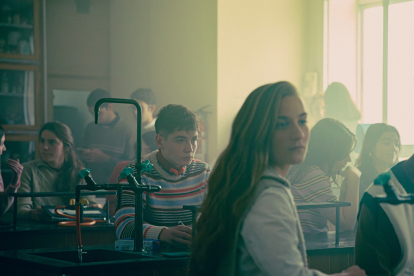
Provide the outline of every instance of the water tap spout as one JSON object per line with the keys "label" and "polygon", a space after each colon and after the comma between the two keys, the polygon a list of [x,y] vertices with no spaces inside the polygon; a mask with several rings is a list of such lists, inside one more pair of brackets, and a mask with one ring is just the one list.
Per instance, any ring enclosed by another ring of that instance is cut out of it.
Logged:
{"label": "water tap spout", "polygon": [[[136,155],[137,161],[141,159],[142,146],[141,145],[141,136],[142,130],[141,132],[142,120],[142,113],[140,104],[135,100],[131,99],[111,98],[100,98],[96,103],[94,107],[95,120],[95,124],[99,123],[98,122],[99,116],[99,109],[101,104],[106,103],[113,103],[130,104],[134,105],[137,109],[137,132]],[[136,162],[135,168],[137,173],[138,179],[137,178],[138,183],[142,184],[140,174],[141,176],[141,167],[140,162]]]}

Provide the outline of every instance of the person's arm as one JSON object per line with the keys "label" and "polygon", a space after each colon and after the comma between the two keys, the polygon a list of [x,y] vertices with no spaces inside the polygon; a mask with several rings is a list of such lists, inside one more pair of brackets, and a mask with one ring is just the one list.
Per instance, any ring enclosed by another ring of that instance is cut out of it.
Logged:
{"label": "person's arm", "polygon": [[[303,260],[303,257],[299,249],[300,226],[288,193],[283,188],[269,188],[260,194],[244,220],[240,234],[246,247],[247,251],[263,275],[285,275],[294,276],[327,275],[321,272],[307,268]],[[366,275],[363,271],[353,266],[351,269],[336,275]]]}
{"label": "person's arm", "polygon": [[[340,231],[346,231],[353,230],[355,226],[359,207],[359,189],[360,171],[354,167],[348,166],[341,174],[344,178],[341,190],[341,194],[345,192],[345,196],[341,195],[341,200],[343,197],[343,201],[351,203],[351,206],[345,207],[340,207]],[[336,212],[332,212],[324,215],[329,221],[335,225],[336,221]]]}
{"label": "person's arm", "polygon": [[20,182],[15,185],[15,186],[11,184],[2,192],[0,192],[0,216],[1,216],[6,213],[13,203],[14,199],[15,198],[11,196],[8,194],[16,192],[19,186],[20,186]]}
{"label": "person's arm", "polygon": [[[115,205],[115,222],[117,239],[133,238],[135,234],[135,194],[131,191],[123,191],[122,200],[117,193]],[[186,226],[180,225],[170,228],[163,226],[157,226],[145,223],[143,225],[143,238],[155,239],[159,239],[164,242],[172,244],[191,244],[191,239],[192,229]],[[121,200],[121,206],[118,209],[118,201]]]}
{"label": "person's arm", "polygon": [[23,167],[19,162],[19,160],[14,160],[10,159],[6,161],[6,163],[13,173],[11,181],[7,188],[0,195],[0,216],[7,212],[7,211],[11,206],[13,204],[14,198],[8,194],[16,192],[17,190],[20,186],[20,180],[23,169]]}
{"label": "person's arm", "polygon": [[[17,217],[20,219],[28,219],[41,220],[42,211],[40,207],[33,209],[33,201],[31,197],[19,197],[17,205]],[[18,190],[19,193],[28,193],[32,192],[32,188],[34,184],[33,173],[32,168],[28,166],[24,166],[22,174],[20,180],[21,184]]]}

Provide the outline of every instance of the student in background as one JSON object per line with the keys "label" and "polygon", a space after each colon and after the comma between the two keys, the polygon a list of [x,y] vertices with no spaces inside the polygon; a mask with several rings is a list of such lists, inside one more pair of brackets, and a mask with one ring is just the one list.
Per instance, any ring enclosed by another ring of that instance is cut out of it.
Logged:
{"label": "student in background", "polygon": [[336,82],[332,82],[327,88],[324,95],[325,105],[325,118],[331,118],[336,119],[340,121],[344,124],[355,134],[358,123],[361,118],[361,114],[353,101],[347,88],[342,83]]}
{"label": "student in background", "polygon": [[[144,184],[155,185],[161,185],[162,191],[155,193],[146,193],[144,200],[144,212],[143,238],[159,239],[163,242],[171,244],[191,244],[192,230],[190,226],[192,222],[192,213],[188,210],[183,210],[183,205],[201,205],[207,188],[207,182],[210,172],[210,166],[203,162],[193,159],[197,148],[198,130],[198,120],[196,115],[189,109],[181,105],[167,105],[160,110],[155,125],[158,151],[154,151],[142,158],[150,161],[153,165],[152,171],[142,173],[142,180]],[[132,238],[135,228],[135,197],[133,192],[124,190],[121,199],[117,194],[117,202],[121,201],[120,206],[116,205],[116,234],[119,239]],[[135,167],[136,160],[127,167],[131,167],[136,175]],[[186,225],[177,225],[180,221]],[[121,178],[121,182],[127,181]]]}
{"label": "student in background", "polygon": [[[19,162],[19,160],[8,159],[6,162],[7,166],[11,169],[13,174],[11,180],[5,190],[4,183],[1,174],[1,166],[0,169],[0,218],[10,208],[13,203],[14,198],[8,194],[16,192],[20,185],[20,178],[23,170],[23,166]],[[4,128],[0,124],[0,158],[6,149],[4,144],[5,140],[5,132]]]}
{"label": "student in background", "polygon": [[[355,242],[355,263],[365,269],[368,275],[414,275],[414,244],[413,240],[414,232],[414,204],[408,203],[395,205],[387,203],[379,203],[373,198],[385,196],[384,187],[380,185],[371,185],[365,192],[361,201],[361,206]],[[399,195],[414,193],[414,154],[409,159],[398,163],[388,171],[391,176],[389,182]]]}
{"label": "student in background", "polygon": [[[80,160],[78,159],[74,150],[74,144],[72,135],[68,126],[58,122],[49,122],[44,125],[39,133],[40,158],[23,164],[24,169],[21,178],[21,184],[18,190],[19,193],[50,192],[75,192],[75,185],[86,184],[84,180],[78,177],[78,174],[84,167]],[[68,205],[70,198],[56,197],[19,197],[17,215],[20,219],[42,220],[44,213],[42,206],[55,206]],[[89,200],[90,206],[95,207],[103,207],[95,203],[95,196],[84,197]]]}
{"label": "student in background", "polygon": [[[90,169],[94,179],[99,184],[107,183],[115,166],[120,162],[126,160],[132,160],[135,156],[134,144],[136,143],[136,133],[113,109],[112,103],[103,103],[100,107],[98,124],[92,122],[86,127],[84,139],[83,148],[77,149],[80,157],[84,161],[86,166]],[[87,105],[90,112],[94,117],[94,107],[96,102],[102,98],[110,98],[110,94],[106,91],[101,89],[97,89],[91,92],[87,100]]]}
{"label": "student in background", "polygon": [[[153,151],[158,149],[155,140],[156,133],[155,130],[155,123],[154,112],[156,108],[156,99],[154,94],[151,89],[140,88],[135,91],[130,95],[131,99],[137,100],[141,106],[142,118],[142,156],[143,156]],[[132,111],[134,115],[135,120],[137,120],[137,110],[135,106],[131,106]]]}
{"label": "student in background", "polygon": [[[289,82],[280,82],[262,86],[253,91],[244,102],[233,123],[230,142],[218,159],[209,181],[208,192],[201,208],[201,215],[197,223],[198,231],[193,242],[189,276],[216,275],[280,275],[285,276],[326,275],[318,271],[308,268],[305,244],[299,220],[290,190],[290,184],[285,178],[291,165],[301,163],[305,155],[309,132],[306,122],[307,118],[303,105],[294,87]],[[357,267],[352,267],[339,275],[366,275]]]}
{"label": "student in background", "polygon": [[[326,118],[319,121],[311,130],[308,150],[305,161],[300,165],[294,167],[288,176],[288,178],[292,184],[292,193],[296,203],[317,202],[332,202],[338,200],[331,187],[331,183],[333,182],[340,187],[340,201],[351,202],[351,207],[344,207],[340,209],[340,230],[352,230],[355,226],[358,209],[359,196],[359,184],[360,172],[355,168],[351,166],[346,167],[347,163],[351,161],[350,154],[355,146],[356,142],[355,135],[343,124],[339,121],[330,118]],[[306,234],[314,234],[328,231],[328,220],[334,224],[336,219],[335,208],[322,208],[324,209],[300,210],[298,211],[303,231]],[[340,184],[339,177],[343,178]]]}
{"label": "student in background", "polygon": [[360,155],[356,162],[356,166],[361,172],[361,177],[359,193],[361,199],[365,191],[378,175],[388,170],[398,162],[398,155],[401,149],[401,142],[398,130],[394,127],[385,123],[377,123],[369,126],[365,135]]}

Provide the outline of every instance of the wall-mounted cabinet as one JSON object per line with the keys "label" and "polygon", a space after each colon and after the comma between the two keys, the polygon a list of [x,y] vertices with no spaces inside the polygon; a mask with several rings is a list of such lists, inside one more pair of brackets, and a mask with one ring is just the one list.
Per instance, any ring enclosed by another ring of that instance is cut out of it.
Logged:
{"label": "wall-mounted cabinet", "polygon": [[40,5],[38,0],[0,0],[0,59],[36,60],[38,60],[41,54],[40,39]]}
{"label": "wall-mounted cabinet", "polygon": [[[29,161],[35,157],[34,148],[37,143],[37,134],[44,122],[46,117],[44,107],[45,93],[42,80],[44,76],[42,39],[43,19],[43,3],[39,0],[0,0],[0,124],[6,129],[6,140],[9,145],[6,156],[23,161]],[[2,158],[3,163],[6,158]]]}
{"label": "wall-mounted cabinet", "polygon": [[9,130],[23,130],[28,129],[35,130],[39,128],[41,124],[40,117],[41,117],[40,102],[40,72],[38,66],[28,65],[0,64],[0,124],[4,126]]}

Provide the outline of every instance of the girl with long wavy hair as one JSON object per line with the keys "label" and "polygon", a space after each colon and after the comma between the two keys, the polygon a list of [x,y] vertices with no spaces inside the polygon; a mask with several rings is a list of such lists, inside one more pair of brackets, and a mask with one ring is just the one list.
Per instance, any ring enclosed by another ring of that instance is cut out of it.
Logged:
{"label": "girl with long wavy hair", "polygon": [[[306,250],[298,217],[291,193],[289,183],[285,178],[291,165],[301,163],[305,155],[309,131],[306,122],[306,113],[294,87],[288,81],[260,86],[249,95],[234,120],[229,144],[217,161],[208,181],[208,193],[203,202],[197,226],[198,231],[193,240],[190,264],[190,275],[198,276],[209,275],[323,275],[325,274],[307,268]],[[359,268],[353,267],[342,275],[365,275]]]}
{"label": "girl with long wavy hair", "polygon": [[[57,122],[49,122],[44,125],[39,133],[40,148],[39,149],[41,158],[23,164],[24,169],[21,178],[21,184],[18,192],[75,192],[75,185],[86,184],[83,179],[78,178],[77,175],[84,167],[81,161],[78,159],[74,150],[74,142],[70,128],[64,124]],[[68,198],[52,197],[25,197],[18,200],[18,218],[23,219],[42,220],[43,212],[42,206],[48,205],[53,206],[67,205]],[[102,207],[94,202],[95,196],[86,197],[92,204],[91,206]]]}
{"label": "girl with long wavy hair", "polygon": [[361,198],[368,187],[378,175],[386,171],[398,162],[398,155],[401,150],[401,141],[399,132],[395,127],[384,123],[377,123],[369,126],[364,138],[360,154],[356,162],[356,166],[361,172],[361,177],[359,191],[359,197]]}

